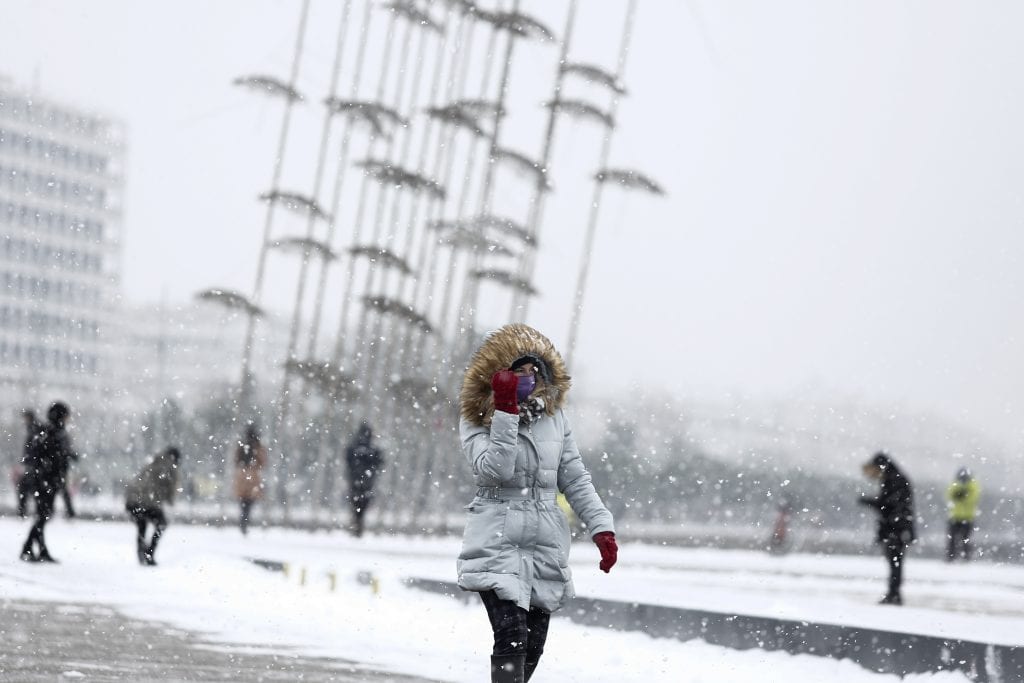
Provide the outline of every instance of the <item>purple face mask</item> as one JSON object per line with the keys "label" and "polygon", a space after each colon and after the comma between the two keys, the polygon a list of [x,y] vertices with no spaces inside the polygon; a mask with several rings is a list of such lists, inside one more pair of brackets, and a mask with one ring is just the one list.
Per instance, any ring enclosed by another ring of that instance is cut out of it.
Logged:
{"label": "purple face mask", "polygon": [[517,395],[517,399],[520,403],[526,400],[533,391],[536,385],[535,377],[531,374],[531,375],[518,376]]}

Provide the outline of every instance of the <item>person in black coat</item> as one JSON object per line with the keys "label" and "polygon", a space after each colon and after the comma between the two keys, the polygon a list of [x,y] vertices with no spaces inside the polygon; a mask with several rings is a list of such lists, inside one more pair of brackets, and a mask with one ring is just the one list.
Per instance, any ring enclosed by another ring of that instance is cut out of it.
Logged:
{"label": "person in black coat", "polygon": [[901,591],[903,567],[906,549],[915,539],[912,483],[887,454],[879,451],[863,467],[864,474],[869,478],[881,482],[879,494],[875,497],[864,495],[858,500],[862,504],[875,508],[879,516],[876,540],[882,547],[890,568],[888,591],[880,604],[902,605]]}
{"label": "person in black coat", "polygon": [[373,436],[372,430],[367,421],[362,421],[354,438],[346,450],[346,461],[348,468],[350,489],[349,500],[353,513],[354,535],[360,538],[364,529],[364,515],[373,498],[373,487],[378,472],[382,464],[382,458],[380,450],[372,444]]}
{"label": "person in black coat", "polygon": [[70,417],[70,411],[67,405],[59,401],[50,406],[48,413],[48,422],[29,446],[26,467],[26,476],[31,476],[33,496],[36,502],[36,520],[22,549],[21,559],[26,561],[57,562],[49,553],[44,536],[45,525],[52,515],[55,497],[60,489],[65,470],[64,463],[71,459],[77,459],[66,430],[66,424]]}
{"label": "person in black coat", "polygon": [[33,443],[43,430],[43,425],[38,422],[34,410],[27,408],[21,412],[25,423],[26,435],[23,447],[23,453],[21,462],[22,472],[17,481],[17,508],[20,518],[26,518],[28,511],[28,503],[33,494],[34,486],[29,470]]}

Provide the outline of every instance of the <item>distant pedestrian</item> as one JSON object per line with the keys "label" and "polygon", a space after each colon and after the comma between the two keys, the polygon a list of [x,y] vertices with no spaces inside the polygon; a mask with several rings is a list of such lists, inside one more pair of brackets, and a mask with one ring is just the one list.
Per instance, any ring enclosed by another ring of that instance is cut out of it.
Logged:
{"label": "distant pedestrian", "polygon": [[20,517],[25,518],[28,512],[28,503],[32,496],[34,484],[29,472],[29,461],[34,441],[41,436],[44,427],[37,419],[33,409],[25,408],[22,412],[26,432],[19,471],[15,478],[17,497],[17,510]]}
{"label": "distant pedestrian", "polygon": [[788,499],[783,497],[779,501],[777,508],[777,513],[769,544],[769,551],[774,554],[784,554],[788,548],[789,542],[789,525],[793,509],[792,503]]}
{"label": "distant pedestrian", "polygon": [[947,489],[947,498],[949,509],[947,561],[952,561],[958,557],[966,561],[970,559],[972,545],[971,536],[974,529],[980,493],[980,486],[967,467],[961,467],[958,472],[956,478]]}
{"label": "distant pedestrian", "polygon": [[61,464],[76,457],[65,427],[70,419],[70,410],[65,403],[58,401],[50,406],[47,416],[48,422],[30,443],[26,460],[26,475],[31,477],[32,493],[36,506],[36,520],[22,549],[21,559],[26,561],[57,562],[50,554],[45,541],[45,525],[52,516],[54,500],[61,484]]}
{"label": "distant pedestrian", "polygon": [[58,465],[59,479],[58,478],[59,491],[63,499],[65,510],[65,517],[70,520],[76,516],[71,497],[68,474],[70,469],[71,463],[79,461],[79,454],[73,450],[70,449],[61,451],[57,465]]}
{"label": "distant pedestrian", "polygon": [[263,488],[262,472],[267,464],[267,450],[261,442],[259,432],[255,425],[249,424],[246,428],[243,440],[238,443],[235,454],[235,473],[234,484],[235,494],[240,504],[240,517],[239,521],[240,529],[243,535],[247,534],[252,506],[257,501],[263,498]]}
{"label": "distant pedestrian", "polygon": [[492,628],[493,646],[490,664],[492,683],[521,683],[531,678],[544,651],[551,613],[563,607],[574,595],[569,564],[570,528],[555,498],[561,491],[595,543],[601,558],[598,568],[608,573],[618,559],[612,516],[597,493],[562,408],[571,381],[560,354],[546,337],[527,325],[509,324],[489,335],[474,355],[465,374],[460,394],[460,440],[464,457],[478,490],[466,510],[466,525],[457,565],[459,587],[479,593]]}
{"label": "distant pedestrian", "polygon": [[[144,566],[156,566],[154,555],[160,538],[168,525],[163,509],[164,503],[173,505],[178,483],[178,466],[180,459],[180,451],[174,447],[169,447],[156,455],[150,463],[146,465],[126,487],[126,509],[137,527],[136,547],[138,562]],[[151,523],[154,527],[149,541],[146,540],[147,528]]]}
{"label": "distant pedestrian", "polygon": [[875,508],[879,516],[876,540],[881,545],[890,568],[888,591],[879,604],[902,605],[901,585],[906,549],[915,539],[915,533],[912,486],[910,481],[887,454],[879,451],[863,467],[863,472],[868,478],[882,482],[878,496],[861,496],[859,503]]}
{"label": "distant pedestrian", "polygon": [[382,455],[380,449],[373,445],[373,432],[368,422],[362,420],[352,441],[346,449],[346,458],[349,480],[349,502],[352,510],[353,524],[353,534],[360,538],[364,530],[364,518],[366,511],[373,499],[375,480],[382,466]]}

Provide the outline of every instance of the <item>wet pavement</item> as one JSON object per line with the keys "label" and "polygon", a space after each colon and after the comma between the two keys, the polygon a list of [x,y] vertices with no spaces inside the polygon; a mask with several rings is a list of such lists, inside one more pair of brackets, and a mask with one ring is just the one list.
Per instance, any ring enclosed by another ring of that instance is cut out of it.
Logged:
{"label": "wet pavement", "polygon": [[89,604],[61,604],[0,598],[0,681],[24,683],[63,681],[301,681],[345,683],[359,681],[409,683],[427,683],[428,679],[365,670],[355,663],[342,660],[301,655],[277,646],[219,644],[163,623],[131,619],[106,606]]}

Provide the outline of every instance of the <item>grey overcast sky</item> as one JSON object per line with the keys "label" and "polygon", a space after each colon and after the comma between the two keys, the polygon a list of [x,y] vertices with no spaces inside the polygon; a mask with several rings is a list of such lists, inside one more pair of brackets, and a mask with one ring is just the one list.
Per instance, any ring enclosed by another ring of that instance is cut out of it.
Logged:
{"label": "grey overcast sky", "polygon": [[[722,2],[644,0],[640,6],[613,156],[617,164],[642,168],[669,188],[667,199],[612,194],[598,237],[576,373],[592,387],[661,386],[686,396],[721,396],[731,391],[767,397],[844,395],[943,414],[1019,448],[1024,444],[1024,263],[1024,4],[1010,1]],[[211,284],[250,290],[263,208],[253,198],[270,183],[272,144],[281,115],[275,103],[231,87],[231,78],[248,72],[286,74],[299,1],[237,0],[171,2],[7,0],[0,28],[0,70],[17,83],[116,115],[130,126],[124,273],[125,296],[132,301],[183,300]],[[564,344],[587,199],[568,182],[548,210],[531,322]],[[550,82],[552,48],[526,48],[511,82],[513,106],[527,112],[510,132],[536,148],[542,93],[528,90],[532,81]],[[574,59],[611,64],[624,6],[623,0],[589,1],[583,5]],[[553,166],[584,158],[598,143],[593,130],[562,134]],[[314,91],[329,70],[331,47],[314,41],[300,83]],[[561,31],[562,3],[524,2]],[[314,0],[315,24],[329,30],[334,3]],[[309,151],[291,154],[295,186],[313,155]],[[500,324],[501,310],[483,310],[485,323]],[[318,125],[311,114],[297,125],[308,132]]]}

